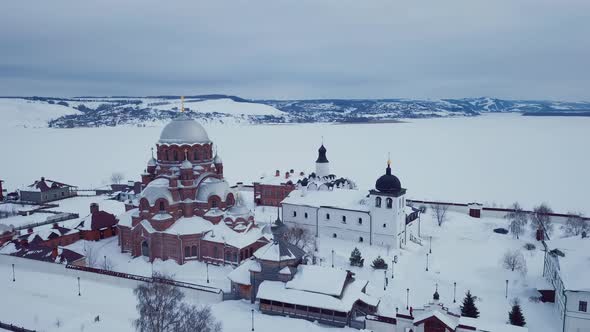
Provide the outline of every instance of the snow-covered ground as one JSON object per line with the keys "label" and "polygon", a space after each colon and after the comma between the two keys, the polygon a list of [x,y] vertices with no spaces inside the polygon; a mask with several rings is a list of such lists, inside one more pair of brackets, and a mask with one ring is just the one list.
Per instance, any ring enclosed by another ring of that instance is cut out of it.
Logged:
{"label": "snow-covered ground", "polygon": [[[590,156],[585,152],[590,141],[590,118],[554,117],[523,117],[513,114],[494,114],[471,118],[434,119],[414,120],[404,123],[335,125],[321,124],[281,125],[207,125],[207,130],[224,160],[224,171],[231,184],[237,181],[250,182],[264,173],[273,175],[275,169],[313,170],[318,148],[323,136],[332,173],[355,180],[360,190],[369,190],[384,171],[387,154],[391,153],[393,171],[408,190],[408,198],[448,200],[506,205],[518,200],[526,209],[545,201],[557,212],[580,211],[590,214],[590,197],[586,194],[590,184],[590,177],[584,175],[590,167]],[[162,130],[158,127],[120,127],[61,129],[39,128],[6,128],[1,133],[4,142],[8,137],[12,143],[2,145],[2,156],[10,156],[11,162],[0,162],[0,175],[8,189],[18,188],[42,176],[87,188],[107,184],[113,172],[123,172],[128,179],[138,179]]]}
{"label": "snow-covered ground", "polygon": [[[536,283],[542,272],[543,253],[538,249],[529,252],[523,249],[524,243],[533,242],[530,231],[519,240],[492,232],[494,228],[507,226],[504,219],[474,219],[460,213],[449,213],[449,219],[440,228],[427,212],[420,221],[423,246],[411,243],[405,248],[399,250],[323,237],[319,239],[319,265],[332,265],[332,250],[334,250],[334,264],[336,268],[351,269],[358,278],[370,280],[369,293],[381,298],[380,314],[393,315],[396,307],[402,312],[406,311],[406,288],[410,289],[409,306],[418,307],[430,301],[437,283],[442,302],[456,310],[466,291],[470,290],[478,298],[477,305],[484,319],[499,323],[506,322],[511,300],[516,297],[520,298],[530,331],[541,332],[557,331],[558,323],[552,305],[529,301],[529,297],[537,295],[534,290]],[[135,317],[134,300],[130,290],[88,281],[83,286],[84,297],[77,297],[76,282],[72,278],[22,270],[17,268],[17,283],[6,281],[0,284],[0,292],[12,301],[0,301],[0,312],[6,320],[33,328],[46,327],[47,331],[79,331],[84,324],[86,331],[106,329],[125,331],[131,329],[129,323]],[[106,256],[114,270],[150,276],[152,267],[144,258],[134,258],[120,252],[116,238],[103,241],[86,243],[81,241],[69,247],[79,251],[91,245],[99,263]],[[153,270],[175,275],[176,279],[206,285],[206,265],[196,261],[180,266],[172,261],[156,261]],[[251,306],[248,302],[232,301],[212,306],[218,317],[223,318],[232,312],[232,320],[224,319],[225,331],[238,331],[249,324]],[[257,314],[257,330],[272,331],[274,324],[283,324],[293,329],[334,330],[303,321]],[[510,272],[501,267],[501,258],[507,249],[522,249],[527,261],[528,273]],[[226,276],[232,267],[209,265],[209,285],[227,290],[229,286]],[[353,248],[358,246],[365,260],[365,267],[349,267],[348,259]],[[387,271],[371,269],[371,261],[380,254],[390,265]],[[257,211],[257,219],[264,219],[273,214],[272,208]],[[0,265],[0,273],[7,281],[12,275],[9,267]],[[432,252],[429,256],[429,271],[425,270],[430,236],[432,236]],[[453,303],[453,282],[457,282],[457,303]],[[91,321],[97,314],[101,314],[101,324],[95,324]],[[398,261],[392,272],[391,263],[394,255],[398,255]],[[26,312],[16,302],[30,303]],[[505,280],[509,280],[508,298],[505,297]],[[54,325],[58,318],[63,326],[59,329]],[[388,279],[387,290],[383,290],[385,275]],[[561,237],[561,231],[557,227],[555,237]]]}
{"label": "snow-covered ground", "polygon": [[[0,128],[25,127],[33,128],[36,127],[47,127],[47,122],[65,115],[80,114],[79,111],[70,107],[54,104],[49,104],[45,102],[24,100],[25,99],[0,98]],[[2,137],[5,142],[4,137]]]}

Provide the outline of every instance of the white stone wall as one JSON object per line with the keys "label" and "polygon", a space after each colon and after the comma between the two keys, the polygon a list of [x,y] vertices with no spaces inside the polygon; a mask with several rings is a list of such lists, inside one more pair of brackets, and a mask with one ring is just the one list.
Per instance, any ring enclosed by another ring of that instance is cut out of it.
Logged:
{"label": "white stone wall", "polygon": [[[578,292],[566,291],[567,300],[566,309],[566,319],[564,332],[590,332],[590,292]],[[579,301],[585,301],[588,305],[588,312],[579,312]]]}
{"label": "white stone wall", "polygon": [[321,177],[326,176],[328,176],[330,173],[329,167],[329,163],[316,163],[316,175]]}

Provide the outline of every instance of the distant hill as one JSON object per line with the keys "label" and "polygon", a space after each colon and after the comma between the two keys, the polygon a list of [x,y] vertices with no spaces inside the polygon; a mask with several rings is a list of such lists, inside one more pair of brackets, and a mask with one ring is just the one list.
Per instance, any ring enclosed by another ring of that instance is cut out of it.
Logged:
{"label": "distant hill", "polygon": [[[520,112],[529,115],[569,115],[590,111],[590,102],[533,101],[529,100],[505,100],[485,97],[475,98],[428,100],[394,99],[366,99],[274,100],[248,100],[235,96],[219,94],[189,96],[185,96],[185,108],[192,117],[203,122],[238,123],[287,123],[330,122],[349,123],[378,122],[417,118],[472,116],[490,112]],[[180,97],[169,95],[142,97],[124,96],[94,97],[88,96],[68,98],[46,97],[0,97],[0,115],[2,126],[49,127],[63,128],[132,125],[146,125],[163,123],[174,117],[180,110]]]}

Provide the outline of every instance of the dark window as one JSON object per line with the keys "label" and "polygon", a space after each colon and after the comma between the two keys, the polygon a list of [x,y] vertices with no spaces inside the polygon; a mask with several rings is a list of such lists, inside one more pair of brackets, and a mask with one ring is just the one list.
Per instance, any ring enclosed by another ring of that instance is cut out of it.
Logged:
{"label": "dark window", "polygon": [[316,313],[320,313],[320,309],[315,307],[310,307],[308,308],[309,312]]}
{"label": "dark window", "polygon": [[346,223],[346,216],[342,216],[342,223]]}
{"label": "dark window", "polygon": [[169,160],[169,152],[167,149],[165,152],[165,159],[168,160]]}
{"label": "dark window", "polygon": [[159,206],[159,210],[161,211],[165,211],[165,203],[162,201],[160,201]]}
{"label": "dark window", "polygon": [[178,154],[176,150],[173,151],[174,161],[178,161]]}
{"label": "dark window", "polygon": [[306,213],[308,212],[304,213],[304,216],[307,220],[308,216],[308,213]]}
{"label": "dark window", "polygon": [[330,215],[328,212],[326,215],[326,219],[329,220],[330,219]]}
{"label": "dark window", "polygon": [[363,242],[364,241],[363,237],[359,237],[359,242]]}
{"label": "dark window", "polygon": [[363,221],[362,222],[362,218],[359,217],[358,220],[358,224],[361,225],[362,225]]}
{"label": "dark window", "polygon": [[387,198],[386,201],[386,205],[388,209],[391,209],[393,204],[393,200],[391,198]]}
{"label": "dark window", "polygon": [[375,204],[376,207],[380,208],[381,206],[381,201],[382,201],[380,197],[376,197]]}
{"label": "dark window", "polygon": [[212,199],[211,202],[211,207],[213,208],[217,208],[218,204],[216,199]]}
{"label": "dark window", "polygon": [[287,308],[294,308],[294,305],[293,304],[285,303],[284,302],[284,307]]}
{"label": "dark window", "polygon": [[199,160],[199,153],[198,151],[194,151],[194,159],[195,161]]}
{"label": "dark window", "polygon": [[333,233],[333,238],[337,238],[337,234],[335,233]]}
{"label": "dark window", "polygon": [[198,256],[197,251],[197,246],[192,246],[191,249],[191,256],[195,257]]}
{"label": "dark window", "polygon": [[383,227],[386,228],[386,224],[384,222]]}
{"label": "dark window", "polygon": [[213,247],[213,257],[216,258],[218,257],[218,249],[217,247]]}
{"label": "dark window", "polygon": [[189,257],[191,256],[190,253],[190,247],[186,246],[184,249],[184,255],[185,257]]}
{"label": "dark window", "polygon": [[295,211],[293,211],[293,217],[296,217],[297,216],[297,212]]}
{"label": "dark window", "polygon": [[579,311],[583,312],[587,312],[587,304],[589,304],[585,301],[579,301]]}

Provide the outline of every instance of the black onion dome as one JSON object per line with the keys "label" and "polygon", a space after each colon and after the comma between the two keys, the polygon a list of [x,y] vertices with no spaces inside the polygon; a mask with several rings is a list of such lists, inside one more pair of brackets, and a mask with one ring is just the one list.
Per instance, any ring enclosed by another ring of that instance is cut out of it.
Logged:
{"label": "black onion dome", "polygon": [[389,164],[386,169],[386,174],[381,176],[376,182],[375,187],[377,191],[388,193],[396,193],[401,191],[401,182],[396,176],[391,174],[391,168]]}
{"label": "black onion dome", "polygon": [[433,295],[433,299],[436,301],[438,301],[440,298],[439,294],[436,290],[435,293]]}
{"label": "black onion dome", "polygon": [[326,153],[327,151],[323,144],[322,144],[320,148],[318,150],[318,157],[316,161],[316,163],[327,163],[329,162],[326,156]]}

